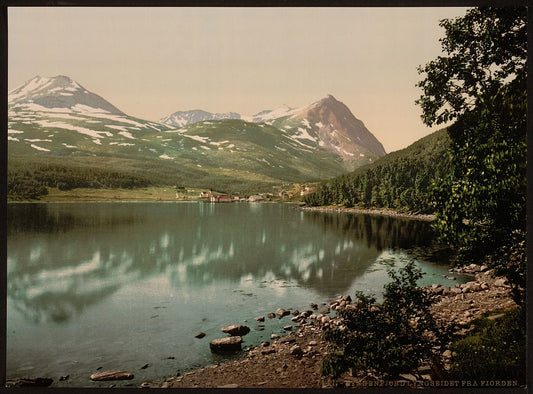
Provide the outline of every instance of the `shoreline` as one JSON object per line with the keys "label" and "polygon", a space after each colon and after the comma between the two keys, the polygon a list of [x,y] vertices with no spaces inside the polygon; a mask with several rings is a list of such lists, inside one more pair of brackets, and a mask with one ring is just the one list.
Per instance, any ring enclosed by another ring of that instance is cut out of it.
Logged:
{"label": "shoreline", "polygon": [[305,206],[297,208],[306,211],[328,212],[343,213],[365,214],[372,215],[387,216],[413,219],[429,221],[435,221],[435,215],[431,214],[423,214],[402,212],[386,209],[374,209],[356,208],[352,208],[333,206],[307,207]]}
{"label": "shoreline", "polygon": [[[301,312],[290,308],[286,310],[280,309],[254,320],[263,321],[265,317],[283,319],[282,323],[292,326],[285,336],[271,335],[270,340],[247,347],[240,351],[237,359],[221,361],[213,365],[184,370],[175,375],[150,379],[141,383],[125,384],[109,382],[111,387],[174,388],[336,388],[335,380],[321,374],[322,362],[331,350],[323,335],[323,329],[328,326],[342,324],[338,316],[340,309],[357,308],[349,295],[345,295],[320,305],[311,303],[310,310]],[[473,327],[472,321],[483,316],[494,319],[517,306],[510,297],[510,287],[505,278],[495,277],[489,267],[472,264],[461,269],[452,269],[449,273],[462,273],[470,276],[472,281],[462,284],[455,284],[450,287],[437,284],[422,287],[435,302],[429,310],[435,319],[449,327],[460,337],[466,336]],[[451,352],[447,349],[434,348],[436,361],[427,360],[415,370],[401,374],[397,380],[388,382],[395,386],[415,385],[409,387],[436,387],[447,380],[451,362]],[[379,384],[376,376],[360,372],[352,374],[344,374],[337,381],[342,387],[364,387]],[[27,379],[22,378],[6,381],[12,387],[43,378]],[[114,372],[118,371],[103,371],[102,374]],[[54,380],[45,378],[50,384]]]}
{"label": "shoreline", "polygon": [[[329,347],[322,334],[324,325],[337,324],[337,316],[316,315],[310,319],[301,321],[294,331],[285,336],[270,343],[264,343],[243,352],[242,358],[192,370],[180,375],[169,377],[162,381],[150,383],[150,387],[169,388],[334,388],[334,382],[328,377],[321,375],[322,361],[329,351]],[[464,273],[472,276],[472,281],[451,287],[436,285],[422,287],[436,300],[430,310],[435,319],[455,328],[455,332],[464,338],[472,328],[472,321],[483,316],[489,316],[489,319],[497,318],[500,314],[517,306],[509,296],[510,287],[504,278],[493,277],[491,272],[482,268],[470,266]],[[400,374],[400,380],[392,382],[396,386],[423,387],[436,387],[446,380],[450,365],[451,352],[447,349],[439,349],[443,363],[424,362],[415,372]],[[343,374],[338,381],[346,387],[364,387],[379,383],[374,377],[360,373],[352,375]],[[328,304],[334,310],[339,310],[337,304],[343,297]],[[351,307],[349,302],[344,307]]]}

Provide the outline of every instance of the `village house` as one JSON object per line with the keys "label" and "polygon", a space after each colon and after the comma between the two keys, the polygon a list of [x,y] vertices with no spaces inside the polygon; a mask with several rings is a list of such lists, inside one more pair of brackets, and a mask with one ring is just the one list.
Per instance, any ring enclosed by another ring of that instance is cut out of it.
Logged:
{"label": "village house", "polygon": [[288,193],[286,191],[282,190],[283,191],[280,191],[278,195],[283,199],[288,199],[290,197]]}
{"label": "village house", "polygon": [[233,198],[229,195],[211,195],[210,198],[210,202],[219,203],[229,202],[233,202]]}
{"label": "village house", "polygon": [[300,196],[305,196],[315,191],[315,187],[307,186],[300,191]]}

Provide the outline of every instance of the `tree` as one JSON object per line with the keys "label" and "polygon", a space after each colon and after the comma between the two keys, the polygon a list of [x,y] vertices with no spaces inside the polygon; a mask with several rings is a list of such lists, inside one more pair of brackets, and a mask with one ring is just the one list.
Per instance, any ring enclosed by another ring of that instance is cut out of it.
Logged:
{"label": "tree", "polygon": [[446,342],[447,338],[446,330],[435,321],[429,310],[434,301],[424,289],[417,287],[417,282],[423,275],[411,260],[397,272],[390,269],[388,273],[392,281],[385,286],[383,296],[384,300],[380,305],[373,296],[365,295],[359,291],[356,295],[357,299],[355,305],[339,310],[341,324],[325,328],[324,336],[331,344],[331,352],[323,360],[322,373],[338,379],[346,371],[370,373],[384,379],[396,379],[400,373],[409,373],[416,369],[421,363],[434,357],[433,348]]}
{"label": "tree", "polygon": [[445,38],[441,39],[444,55],[419,68],[419,73],[426,77],[417,84],[423,89],[423,95],[416,102],[423,110],[422,119],[427,126],[454,121],[447,129],[451,140],[449,155],[452,169],[434,184],[433,194],[438,229],[443,239],[458,249],[463,262],[486,260],[500,273],[507,276],[515,290],[515,294],[524,294],[519,290],[525,288],[525,253],[517,253],[523,259],[516,264],[505,264],[507,257],[501,253],[512,245],[522,246],[526,227],[526,193],[527,45],[527,13],[525,8],[487,8],[470,9],[464,17],[440,21],[445,30]]}

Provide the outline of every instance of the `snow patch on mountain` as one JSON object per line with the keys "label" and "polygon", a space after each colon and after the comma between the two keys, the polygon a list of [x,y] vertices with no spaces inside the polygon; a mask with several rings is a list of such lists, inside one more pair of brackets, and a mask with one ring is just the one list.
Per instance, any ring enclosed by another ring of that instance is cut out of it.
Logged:
{"label": "snow patch on mountain", "polygon": [[189,135],[183,134],[183,136],[191,139],[197,141],[204,143],[206,143],[210,140],[209,139],[208,137],[203,137],[195,135]]}
{"label": "snow patch on mountain", "polygon": [[58,128],[70,130],[80,132],[78,133],[84,134],[90,136],[94,138],[102,138],[106,136],[111,137],[114,135],[110,132],[104,131],[97,131],[78,126],[75,126],[67,123],[55,122],[50,122],[46,120],[42,120],[40,121],[36,121],[37,124],[44,128]]}
{"label": "snow patch on mountain", "polygon": [[136,139],[130,132],[122,131],[123,132],[119,132],[118,134],[123,136],[129,139]]}
{"label": "snow patch on mountain", "polygon": [[40,147],[34,144],[31,144],[30,146],[35,149],[41,151],[51,152],[50,151],[50,149],[45,149],[47,148]]}

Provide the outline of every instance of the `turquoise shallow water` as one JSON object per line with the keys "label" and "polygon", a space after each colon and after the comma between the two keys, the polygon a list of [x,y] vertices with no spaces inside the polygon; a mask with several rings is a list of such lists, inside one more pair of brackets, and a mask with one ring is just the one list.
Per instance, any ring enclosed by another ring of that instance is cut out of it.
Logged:
{"label": "turquoise shallow water", "polygon": [[[251,203],[216,204],[198,203],[74,203],[70,204],[14,204],[8,206],[7,378],[52,376],[55,386],[97,386],[110,384],[90,382],[89,376],[98,370],[121,369],[135,373],[135,380],[116,384],[125,385],[160,379],[196,367],[223,361],[228,357],[213,355],[209,349],[209,340],[223,336],[220,327],[230,324],[248,324],[253,330],[244,337],[245,345],[256,345],[274,333],[283,333],[283,326],[291,323],[289,318],[266,320],[263,331],[253,319],[280,308],[309,309],[309,304],[327,302],[342,294],[354,295],[358,290],[379,295],[388,279],[387,267],[400,267],[412,258],[426,274],[419,284],[455,284],[441,276],[447,273],[446,255],[434,248],[434,235],[428,222],[398,218],[335,213],[303,212],[287,204]],[[208,335],[202,339],[193,337],[200,330]],[[70,377],[66,382],[58,382],[59,376]]]}

